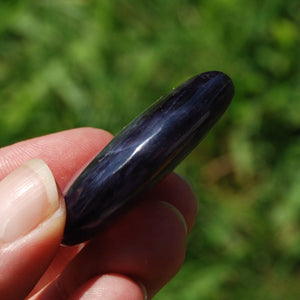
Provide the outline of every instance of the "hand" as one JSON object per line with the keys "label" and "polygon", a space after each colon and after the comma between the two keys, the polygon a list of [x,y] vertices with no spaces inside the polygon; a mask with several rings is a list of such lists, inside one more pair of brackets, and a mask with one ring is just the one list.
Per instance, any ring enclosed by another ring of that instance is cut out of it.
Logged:
{"label": "hand", "polygon": [[72,247],[60,246],[64,228],[66,214],[63,198],[59,190],[64,190],[75,174],[95,156],[112,138],[110,134],[101,130],[89,128],[81,128],[53,134],[22,142],[0,149],[0,244],[0,291],[1,299],[126,299],[137,300],[144,299],[146,293],[149,299],[177,273],[183,261],[185,252],[185,240],[192,227],[196,217],[197,205],[196,198],[185,181],[173,173],[169,175],[151,191],[130,211],[122,217],[106,231],[100,234],[87,243]]}

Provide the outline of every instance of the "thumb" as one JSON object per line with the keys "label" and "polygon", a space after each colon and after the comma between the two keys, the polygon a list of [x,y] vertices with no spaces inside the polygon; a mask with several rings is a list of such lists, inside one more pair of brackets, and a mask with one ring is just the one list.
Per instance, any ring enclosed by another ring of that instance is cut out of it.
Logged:
{"label": "thumb", "polygon": [[34,286],[45,271],[53,258],[58,248],[62,238],[65,222],[65,208],[63,199],[58,190],[53,175],[45,162],[39,159],[33,159],[20,167],[11,173],[0,182],[0,291],[1,299],[24,299]]}

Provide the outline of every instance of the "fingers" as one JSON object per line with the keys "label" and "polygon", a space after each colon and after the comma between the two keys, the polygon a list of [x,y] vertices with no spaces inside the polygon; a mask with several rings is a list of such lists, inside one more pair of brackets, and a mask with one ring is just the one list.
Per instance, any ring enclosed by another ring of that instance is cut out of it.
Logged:
{"label": "fingers", "polygon": [[163,201],[167,202],[176,208],[185,220],[187,227],[187,232],[190,232],[195,222],[198,210],[198,201],[196,197],[189,184],[181,177],[174,173],[170,173],[166,178],[151,191],[148,193],[147,198],[154,198],[158,201]]}
{"label": "fingers", "polygon": [[135,282],[129,278],[118,274],[107,274],[92,279],[79,288],[68,300],[77,300],[82,299],[97,300],[101,299],[110,300],[145,300],[145,293],[142,287]]}
{"label": "fingers", "polygon": [[0,180],[12,171],[27,161],[33,158],[39,158],[45,161],[53,173],[56,180],[61,189],[65,189],[67,183],[69,183],[72,177],[85,165],[111,140],[112,136],[111,134],[103,130],[91,128],[78,128],[48,135],[20,142],[0,149]]}
{"label": "fingers", "polygon": [[[91,128],[80,128],[52,134],[17,143],[0,149],[0,180],[27,161],[33,158],[40,158],[46,161],[52,171],[59,186],[63,190],[74,175],[98,153],[110,140],[112,136],[107,132],[103,130]],[[76,246],[71,248],[60,248],[51,265],[38,284],[39,287],[42,287],[51,280],[57,276],[57,275],[72,257],[74,257],[79,250]],[[1,258],[0,265],[3,265],[2,270],[10,267],[10,263],[4,264]],[[46,257],[47,252],[39,247],[35,248],[43,251]],[[62,233],[60,233],[58,245],[60,243]],[[31,243],[35,246],[34,238]],[[2,197],[1,200],[9,200]],[[49,252],[52,251],[53,248],[49,248]],[[5,252],[9,252],[8,247]],[[31,275],[32,280],[36,280]],[[4,287],[6,283],[2,281]],[[61,231],[64,228],[59,227]],[[58,230],[56,232],[58,237]]]}
{"label": "fingers", "polygon": [[[107,231],[102,233],[81,250],[78,255],[70,248],[62,248],[51,267],[47,272],[43,282],[51,280],[63,269],[56,266],[55,262],[61,266],[65,266],[70,259],[74,257],[57,281],[38,296],[42,299],[60,299],[88,292],[91,288],[95,293],[98,288],[103,287],[103,274],[124,274],[120,277],[129,279],[123,281],[123,292],[129,285],[133,290],[140,291],[140,283],[146,287],[149,297],[153,296],[168,280],[176,274],[184,259],[186,233],[191,230],[196,216],[197,202],[187,183],[175,174],[171,174],[143,198],[141,202]],[[27,160],[37,157],[44,159],[50,167],[60,187],[64,190],[73,177],[111,140],[111,135],[105,131],[89,128],[80,128],[33,139],[0,149],[0,179]],[[35,255],[42,255],[44,248],[32,239],[30,244],[37,248]],[[111,279],[119,275],[106,275]],[[53,243],[49,247],[49,253],[53,248]],[[139,283],[135,285],[132,280]],[[26,248],[26,243],[22,247]]]}
{"label": "fingers", "polygon": [[[109,133],[103,130],[91,128],[79,128],[52,134],[20,142],[0,149],[0,181],[15,169],[27,161],[33,158],[40,158],[47,162],[61,190],[65,189],[66,185],[77,172],[82,168],[109,142],[112,137]],[[59,249],[50,267],[40,281],[34,291],[36,291],[58,275],[63,268],[78,252],[78,247],[66,248],[64,247]],[[61,233],[60,235],[58,245],[61,240]]]}
{"label": "fingers", "polygon": [[[83,285],[91,279],[102,274],[113,273],[123,274],[136,281],[143,284],[151,297],[168,281],[175,275],[183,263],[185,252],[185,244],[187,233],[194,221],[195,213],[189,213],[189,209],[178,202],[188,203],[187,207],[197,206],[195,197],[182,179],[175,175],[171,175],[155,189],[141,202],[109,229],[90,241],[67,267],[58,279],[51,286],[47,288],[39,299],[65,299],[71,296],[79,286]],[[177,208],[172,204],[177,204]]]}
{"label": "fingers", "polygon": [[54,178],[46,164],[40,160],[31,160],[14,171],[0,182],[0,255],[1,259],[0,268],[0,294],[2,299],[22,299],[29,293],[48,266],[53,258],[60,243],[63,233],[65,221],[65,210],[64,203],[58,191]]}

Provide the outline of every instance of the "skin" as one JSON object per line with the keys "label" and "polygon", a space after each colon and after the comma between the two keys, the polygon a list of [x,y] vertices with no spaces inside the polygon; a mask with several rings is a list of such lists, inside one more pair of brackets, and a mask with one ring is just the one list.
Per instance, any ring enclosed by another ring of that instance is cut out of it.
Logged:
{"label": "skin", "polygon": [[[106,231],[101,233],[86,244],[72,247],[65,247],[60,245],[65,222],[65,209],[63,197],[58,212],[45,221],[55,225],[45,231],[41,226],[22,239],[18,240],[8,247],[0,246],[1,261],[0,266],[0,295],[10,295],[10,299],[70,299],[125,299],[137,300],[144,299],[145,289],[150,300],[179,270],[184,260],[186,235],[191,231],[197,212],[197,200],[186,181],[172,172],[152,190],[142,198],[140,202]],[[41,158],[48,164],[60,189],[64,191],[76,175],[112,138],[111,134],[99,129],[87,128],[78,128],[28,140],[0,149],[0,180],[25,162],[33,158]]]}

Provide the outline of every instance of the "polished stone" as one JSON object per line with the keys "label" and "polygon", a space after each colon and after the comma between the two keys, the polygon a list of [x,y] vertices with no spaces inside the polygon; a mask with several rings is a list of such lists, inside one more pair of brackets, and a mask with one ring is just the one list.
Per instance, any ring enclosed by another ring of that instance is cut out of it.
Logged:
{"label": "polished stone", "polygon": [[65,196],[67,211],[67,218],[63,241],[67,245],[73,245],[89,239],[105,228],[138,200],[137,196],[150,188],[168,173],[175,168],[202,139],[222,115],[230,103],[234,93],[233,83],[228,76],[220,72],[213,71],[197,75],[184,83],[169,94],[155,103],[120,132],[94,159],[83,171],[71,186]]}

